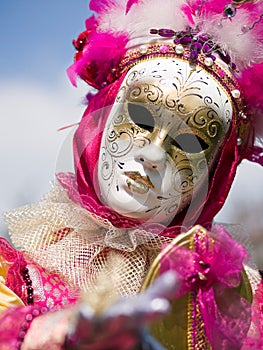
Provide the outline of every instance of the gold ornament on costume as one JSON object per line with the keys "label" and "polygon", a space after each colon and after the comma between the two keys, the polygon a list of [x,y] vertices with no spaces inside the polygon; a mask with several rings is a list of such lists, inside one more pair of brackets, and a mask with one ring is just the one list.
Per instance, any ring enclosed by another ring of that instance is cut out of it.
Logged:
{"label": "gold ornament on costume", "polygon": [[[171,300],[171,312],[160,321],[155,323],[151,328],[152,334],[169,350],[181,349],[196,350],[212,350],[211,345],[206,334],[204,321],[200,309],[199,289],[207,283],[211,283],[208,278],[210,269],[210,265],[203,261],[199,261],[200,269],[203,273],[199,273],[190,277],[193,282],[193,286],[189,291],[178,298]],[[141,289],[144,290],[160,275],[161,264],[164,259],[176,253],[177,249],[182,247],[195,253],[202,250],[207,257],[211,256],[217,236],[198,225],[187,232],[181,234],[174,239],[171,243],[166,246],[153,263]],[[252,302],[252,293],[248,278],[244,268],[240,274],[242,276],[240,285],[234,289],[230,288],[228,293],[234,292],[240,294],[242,298],[250,303]],[[197,262],[193,260],[193,265]],[[222,245],[225,243],[222,241]]]}

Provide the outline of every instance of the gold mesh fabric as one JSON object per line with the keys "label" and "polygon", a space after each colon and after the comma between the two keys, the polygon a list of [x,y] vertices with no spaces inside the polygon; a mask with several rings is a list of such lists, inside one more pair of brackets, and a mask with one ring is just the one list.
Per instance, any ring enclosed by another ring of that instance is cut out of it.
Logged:
{"label": "gold mesh fabric", "polygon": [[72,202],[68,197],[66,191],[58,185],[54,184],[51,192],[47,194],[39,204],[26,206],[6,213],[5,218],[10,230],[10,235],[14,245],[19,248],[24,250],[26,255],[35,262],[49,271],[58,273],[71,285],[83,291],[88,291],[95,288],[97,275],[105,266],[112,253],[119,255],[118,264],[113,272],[118,275],[119,282],[118,291],[120,295],[134,294],[138,292],[149,267],[154,259],[160,251],[162,244],[171,240],[139,229],[124,229],[114,227],[108,220],[98,217]]}
{"label": "gold mesh fabric", "polygon": [[249,255],[249,260],[245,262],[244,268],[246,272],[250,282],[253,293],[256,291],[261,280],[261,277],[258,271],[258,267],[256,263],[255,250],[248,232],[246,231],[242,225],[236,224],[224,224],[220,223],[220,225],[224,226],[228,232],[229,233],[230,233],[233,238],[245,247],[247,252]]}

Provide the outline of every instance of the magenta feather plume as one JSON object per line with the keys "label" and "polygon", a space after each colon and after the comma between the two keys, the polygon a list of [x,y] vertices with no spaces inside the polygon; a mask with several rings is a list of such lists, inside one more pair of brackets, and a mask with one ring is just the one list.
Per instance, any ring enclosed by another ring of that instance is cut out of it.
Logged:
{"label": "magenta feather plume", "polygon": [[90,9],[91,10],[97,12],[99,14],[106,10],[111,8],[115,6],[116,6],[116,1],[112,0],[91,0],[89,5]]}
{"label": "magenta feather plume", "polygon": [[[238,78],[242,91],[242,92],[245,97],[245,101],[247,105],[247,109],[250,115],[250,121],[253,127],[256,140],[263,146],[263,92],[263,63],[259,64],[256,64],[242,72],[242,75]],[[263,158],[262,147],[261,150],[261,161],[263,166]]]}
{"label": "magenta feather plume", "polygon": [[[78,76],[87,81],[92,86],[96,88],[101,88],[106,80],[107,82],[107,75],[111,72],[112,68],[116,66],[125,51],[125,47],[128,39],[125,35],[121,34],[117,35],[113,35],[110,33],[98,33],[94,32],[90,34],[88,44],[84,48],[81,58],[76,61],[72,66],[68,68],[67,72],[73,85],[76,86],[76,80]],[[88,74],[87,67],[91,66],[92,70]]]}
{"label": "magenta feather plume", "polygon": [[126,7],[126,14],[130,11],[131,7],[135,4],[137,4],[141,1],[139,0],[128,0]]}
{"label": "magenta feather plume", "polygon": [[263,105],[263,63],[259,64],[256,64],[242,72],[242,74],[239,79],[239,82],[246,97],[247,101],[251,101],[250,103],[250,107],[255,107],[259,105]]}
{"label": "magenta feather plume", "polygon": [[226,5],[231,5],[230,0],[112,0],[90,0],[90,9],[97,13],[86,21],[86,30],[76,42],[77,53],[75,58],[75,62],[68,70],[68,75],[75,86],[78,76],[92,86],[101,89],[105,83],[109,84],[115,79],[111,77],[111,72],[117,68],[122,57],[129,48],[146,44],[154,40],[149,34],[150,28],[167,28],[177,32],[186,31],[188,27],[200,34],[206,33],[212,39],[214,46],[218,47],[229,55],[231,62],[236,64],[239,72],[236,76],[240,85],[251,121],[255,127],[257,139],[263,140],[263,40],[263,1],[248,1],[236,7],[233,17],[228,17],[225,11]]}

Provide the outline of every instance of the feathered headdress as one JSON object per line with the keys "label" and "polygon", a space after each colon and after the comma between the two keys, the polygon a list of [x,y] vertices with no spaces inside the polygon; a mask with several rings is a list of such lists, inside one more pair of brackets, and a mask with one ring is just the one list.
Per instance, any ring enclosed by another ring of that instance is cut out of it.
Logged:
{"label": "feathered headdress", "polygon": [[[238,104],[239,118],[243,125],[248,124],[240,131],[238,143],[242,144],[243,133],[248,141],[243,143],[241,158],[247,158],[263,165],[263,20],[263,1],[229,0],[124,0],[90,0],[90,9],[95,12],[86,22],[86,29],[73,43],[76,49],[75,62],[68,70],[69,77],[75,86],[77,77],[79,77],[95,88],[100,90],[113,82],[126,70],[142,58],[150,58],[155,55],[178,55],[190,61],[191,64],[199,64],[209,69],[214,66],[217,56],[221,59],[231,72],[233,78],[237,83],[238,89],[231,90],[234,98],[242,98],[242,105]],[[227,88],[229,83],[218,70],[213,70],[218,80],[222,80]],[[157,42],[172,43],[172,45],[152,45]],[[249,128],[249,137],[246,135]]]}

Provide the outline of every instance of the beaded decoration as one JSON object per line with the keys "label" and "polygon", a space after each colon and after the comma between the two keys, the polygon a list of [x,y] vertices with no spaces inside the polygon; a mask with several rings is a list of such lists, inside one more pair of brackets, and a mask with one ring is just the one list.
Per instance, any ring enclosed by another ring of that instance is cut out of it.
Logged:
{"label": "beaded decoration", "polygon": [[31,324],[35,318],[46,313],[48,310],[48,308],[42,307],[40,308],[33,308],[31,309],[26,313],[24,321],[21,326],[20,331],[18,335],[17,344],[17,350],[20,350],[26,335],[28,330],[29,329]]}
{"label": "beaded decoration", "polygon": [[[216,60],[216,56],[209,53],[208,55],[201,50],[194,49],[194,56],[193,54],[193,50],[182,44],[183,41],[177,42],[177,44],[161,43],[154,43],[147,45],[142,45],[138,48],[128,51],[120,63],[118,71],[115,71],[116,76],[120,75],[128,70],[139,62],[161,57],[170,58],[172,57],[183,60],[188,61],[193,65],[193,69],[200,67],[206,70],[211,76],[217,80],[219,84],[223,87],[232,98],[232,102],[235,110],[234,116],[237,134],[237,142],[238,146],[246,147],[249,133],[249,121],[243,110],[244,106],[244,102],[241,95],[239,84],[230,71]],[[164,35],[173,34],[168,30],[163,30],[160,32]],[[234,64],[229,62],[230,69],[234,69]]]}
{"label": "beaded decoration", "polygon": [[[241,157],[263,164],[263,139],[261,123],[263,112],[263,98],[261,93],[263,82],[263,2],[256,0],[194,0],[190,2],[183,0],[168,0],[164,2],[160,0],[128,1],[102,0],[98,2],[90,0],[90,9],[96,13],[86,20],[86,28],[73,43],[76,49],[75,62],[67,71],[72,83],[76,85],[77,76],[99,90],[115,82],[121,74],[134,64],[136,60],[149,59],[159,55],[163,57],[171,55],[170,45],[174,46],[174,55],[183,59],[188,60],[191,65],[201,66],[215,75],[215,68],[221,60],[226,65],[233,80],[237,80],[237,88],[227,87],[231,91],[235,106],[238,98],[242,97],[243,105],[238,103],[238,118],[245,126],[245,131],[240,131],[237,143],[243,147],[244,152]],[[149,47],[159,41],[163,43],[154,54],[149,54]],[[248,132],[250,133],[249,146],[247,146],[245,139]],[[127,62],[128,56],[132,56],[133,61]],[[222,83],[225,87],[228,83],[223,80]],[[221,80],[220,73],[217,80]]]}
{"label": "beaded decoration", "polygon": [[207,66],[212,66],[216,58],[216,54],[226,63],[231,70],[236,71],[237,67],[235,63],[231,62],[230,55],[222,50],[219,45],[214,43],[211,36],[207,34],[200,33],[192,28],[189,28],[185,31],[176,32],[170,29],[150,29],[150,34],[158,35],[164,38],[174,38],[175,51],[179,53],[184,50],[185,45],[189,46],[190,54],[188,58],[191,64],[198,63],[198,59],[199,53],[203,53],[206,57],[205,64]]}
{"label": "beaded decoration", "polygon": [[33,298],[34,291],[32,285],[32,280],[30,278],[29,272],[28,268],[24,268],[21,270],[21,274],[23,279],[26,286],[27,294],[27,301],[28,305],[32,305],[34,302],[34,296]]}

